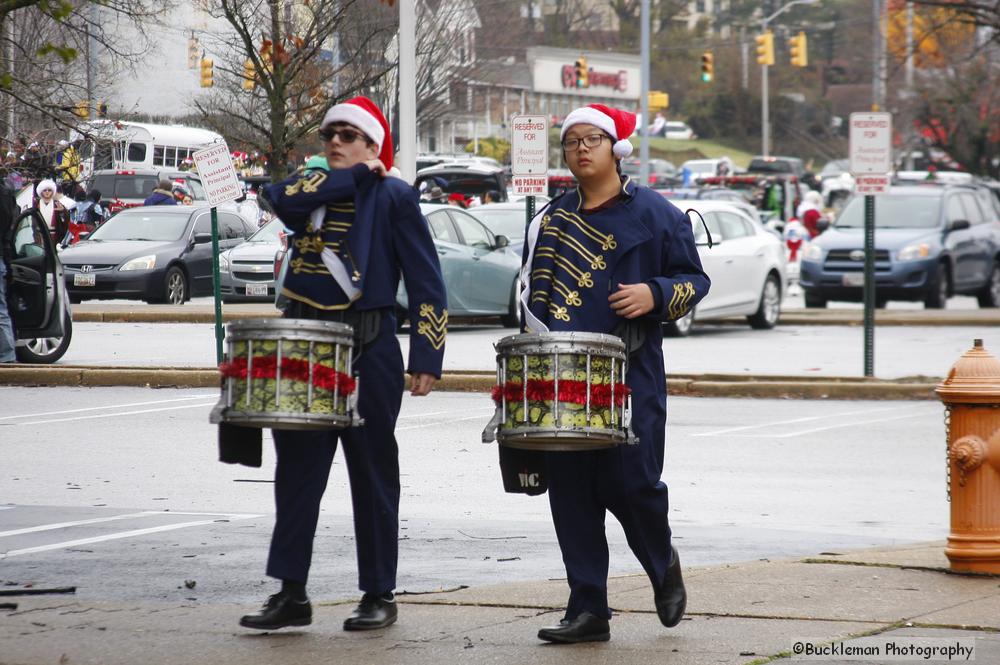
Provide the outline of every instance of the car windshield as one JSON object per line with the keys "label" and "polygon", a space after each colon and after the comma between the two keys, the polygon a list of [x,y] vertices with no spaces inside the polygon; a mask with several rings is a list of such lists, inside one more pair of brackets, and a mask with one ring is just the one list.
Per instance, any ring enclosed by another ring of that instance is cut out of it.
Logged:
{"label": "car windshield", "polygon": [[267,223],[246,240],[248,242],[279,243],[279,233],[283,231],[287,233],[281,219],[274,218]]}
{"label": "car windshield", "polygon": [[[875,197],[875,225],[879,228],[933,228],[939,226],[939,210],[942,198],[940,192],[930,195],[917,195],[879,196]],[[864,228],[864,196],[856,196],[849,202],[835,222],[837,228]]]}
{"label": "car windshield", "polygon": [[97,241],[115,241],[119,240],[134,241],[144,240],[155,241],[176,241],[182,237],[186,229],[189,219],[188,215],[180,214],[167,214],[144,210],[141,212],[120,214],[111,218],[93,232],[89,239]]}
{"label": "car windshield", "polygon": [[749,172],[764,173],[793,173],[795,170],[791,162],[786,160],[774,159],[761,160],[755,159],[750,162],[748,169]]}
{"label": "car windshield", "polygon": [[524,238],[526,225],[525,213],[524,209],[508,209],[484,207],[480,206],[470,211],[479,219],[496,235],[503,235],[511,239],[519,239]]}
{"label": "car windshield", "polygon": [[144,199],[148,197],[156,186],[159,178],[155,175],[101,174],[96,176],[94,183],[94,188],[101,192],[104,199]]}
{"label": "car windshield", "polygon": [[847,171],[849,167],[849,163],[848,160],[835,160],[827,163],[820,172],[820,176],[832,176],[839,175]]}

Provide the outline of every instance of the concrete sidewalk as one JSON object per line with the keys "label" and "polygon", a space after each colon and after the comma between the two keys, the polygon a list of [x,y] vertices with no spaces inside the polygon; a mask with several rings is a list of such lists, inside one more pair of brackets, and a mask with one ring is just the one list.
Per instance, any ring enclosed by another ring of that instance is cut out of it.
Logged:
{"label": "concrete sidewalk", "polygon": [[[201,304],[170,305],[122,304],[90,302],[72,306],[74,322],[137,323],[214,323],[214,306]],[[927,326],[1000,326],[1000,312],[993,309],[892,310],[876,310],[876,324],[882,326],[922,325]],[[863,311],[859,309],[805,309],[789,308],[782,311],[778,325],[863,325]],[[252,317],[276,317],[281,313],[269,303],[241,303],[237,304],[223,304],[223,321]],[[713,322],[746,326],[746,318],[740,316]],[[496,322],[496,318],[483,320]]]}
{"label": "concrete sidewalk", "polygon": [[[941,542],[845,553],[823,552],[813,558],[684,569],[689,596],[688,615],[677,628],[665,629],[657,621],[648,580],[639,574],[610,580],[610,601],[615,610],[611,642],[570,646],[545,645],[534,637],[539,627],[559,622],[567,595],[565,580],[548,580],[417,594],[399,593],[400,622],[388,629],[369,633],[345,633],[339,627],[357,599],[314,599],[314,624],[308,628],[257,634],[237,627],[237,618],[251,608],[217,604],[194,588],[186,601],[175,603],[104,602],[88,598],[88,590],[75,595],[6,597],[18,608],[0,612],[0,662],[11,665],[38,665],[52,663],[117,665],[202,663],[252,665],[259,663],[353,663],[427,665],[492,662],[509,664],[590,663],[750,664],[789,657],[795,640],[824,643],[874,635],[906,645],[912,637],[975,640],[975,662],[1000,663],[1000,577],[949,574]],[[844,662],[832,657],[821,662]],[[887,662],[874,657],[865,662]]]}

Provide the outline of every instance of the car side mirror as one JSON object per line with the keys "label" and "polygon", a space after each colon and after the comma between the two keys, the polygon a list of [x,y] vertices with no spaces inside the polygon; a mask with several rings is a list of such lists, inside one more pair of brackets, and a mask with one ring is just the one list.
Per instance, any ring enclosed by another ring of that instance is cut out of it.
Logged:
{"label": "car side mirror", "polygon": [[499,249],[504,248],[510,245],[510,241],[508,237],[504,235],[497,235],[495,238],[494,248]]}
{"label": "car side mirror", "polygon": [[78,234],[78,238],[81,242],[82,241],[86,239],[90,236],[90,232],[81,232]]}
{"label": "car side mirror", "polygon": [[958,220],[953,220],[948,226],[948,231],[953,231],[969,229],[971,225],[969,221],[964,219],[960,219]]}
{"label": "car side mirror", "polygon": [[826,218],[822,218],[817,221],[817,229],[818,233],[822,233],[830,227],[830,220]]}
{"label": "car side mirror", "polygon": [[194,243],[197,244],[212,243],[212,233],[196,233],[194,236]]}

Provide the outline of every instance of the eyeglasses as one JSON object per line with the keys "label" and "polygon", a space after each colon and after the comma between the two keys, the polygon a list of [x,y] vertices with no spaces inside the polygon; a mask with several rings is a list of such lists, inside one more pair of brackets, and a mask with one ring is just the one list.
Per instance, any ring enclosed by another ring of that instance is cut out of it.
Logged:
{"label": "eyeglasses", "polygon": [[602,141],[607,137],[602,134],[595,134],[591,135],[588,135],[581,138],[569,138],[562,141],[562,146],[564,150],[569,151],[577,150],[582,142],[587,148],[595,148],[601,145]]}
{"label": "eyeglasses", "polygon": [[319,136],[324,142],[331,142],[336,135],[343,144],[353,143],[360,139],[368,143],[373,143],[364,133],[348,127],[340,128],[324,128],[318,131]]}

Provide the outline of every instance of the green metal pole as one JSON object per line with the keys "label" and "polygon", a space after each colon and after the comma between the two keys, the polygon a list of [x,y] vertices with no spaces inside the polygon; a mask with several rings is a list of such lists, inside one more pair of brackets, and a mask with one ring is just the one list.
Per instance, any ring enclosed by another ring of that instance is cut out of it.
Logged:
{"label": "green metal pole", "polygon": [[873,195],[865,195],[865,229],[864,296],[864,376],[869,377],[874,377],[874,315],[876,294],[875,275],[875,249],[874,245],[875,225],[875,200]]}
{"label": "green metal pole", "polygon": [[212,243],[213,283],[215,314],[215,328],[217,364],[221,364],[223,360],[223,336],[220,282],[219,253],[219,240],[217,208],[213,206],[211,210],[211,223]]}

